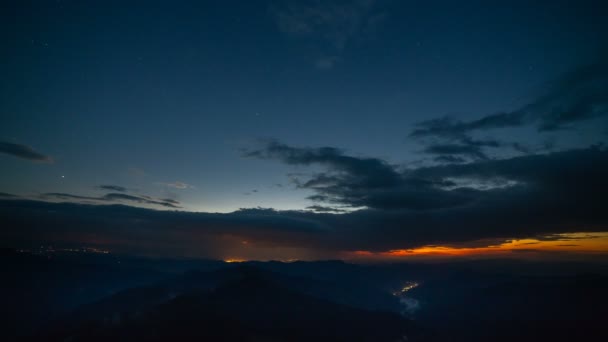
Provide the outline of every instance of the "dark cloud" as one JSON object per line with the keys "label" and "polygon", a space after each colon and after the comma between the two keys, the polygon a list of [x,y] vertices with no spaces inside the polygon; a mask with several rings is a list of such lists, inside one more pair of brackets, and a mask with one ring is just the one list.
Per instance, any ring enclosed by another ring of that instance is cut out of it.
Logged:
{"label": "dark cloud", "polygon": [[258,191],[257,189],[253,189],[253,190],[243,193],[243,195],[247,195],[248,196],[259,192]]}
{"label": "dark cloud", "polygon": [[[358,250],[383,251],[431,245],[479,246],[481,240],[499,242],[519,238],[537,238],[541,240],[565,240],[561,233],[606,231],[608,216],[603,197],[608,191],[608,151],[601,147],[523,156],[500,160],[481,160],[469,163],[405,169],[391,165],[379,159],[349,156],[334,148],[297,148],[271,141],[261,149],[245,152],[249,157],[272,158],[293,165],[317,165],[323,168],[322,172],[301,180],[298,186],[315,191],[315,199],[324,202],[302,211],[281,211],[260,208],[244,209],[225,214],[160,211],[122,206],[39,202],[5,198],[0,201],[0,222],[3,241],[28,241],[32,238],[54,240],[94,239],[107,244],[114,250],[139,248],[153,254],[179,246],[179,253],[221,257],[226,250],[243,251],[241,241],[248,241],[247,248],[264,248],[275,251],[282,248],[314,251],[313,255],[338,256],[340,252]],[[128,203],[173,202],[112,192],[100,198],[58,193],[45,195],[47,199],[59,199],[80,203],[88,201],[97,204]],[[351,207],[366,207],[352,212]],[[336,215],[336,209],[346,211]]]}
{"label": "dark cloud", "polygon": [[4,153],[16,157],[36,162],[51,163],[53,162],[53,159],[49,156],[43,154],[26,145],[16,144],[4,141],[0,141],[0,153]]}
{"label": "dark cloud", "polygon": [[[443,165],[402,171],[380,160],[345,156],[340,150],[327,148],[314,149],[308,148],[299,149],[272,142],[261,149],[246,154],[262,158],[274,158],[289,164],[318,164],[325,167],[325,171],[299,182],[298,186],[316,191],[311,199],[325,203],[369,208],[340,216],[339,226],[351,227],[352,231],[344,234],[344,239],[365,236],[367,242],[360,248],[399,248],[398,245],[418,245],[511,236],[531,236],[556,232],[604,229],[608,214],[601,205],[603,193],[608,192],[608,152],[600,147],[519,157],[500,160],[482,160],[466,164]],[[361,241],[356,238],[353,244],[358,245]],[[390,181],[382,180],[386,176]]]}
{"label": "dark cloud", "polygon": [[[244,156],[249,157],[265,159],[277,159],[287,164],[294,165],[306,165],[319,164],[324,165],[333,170],[339,171],[348,174],[367,187],[384,186],[394,184],[399,181],[400,176],[392,166],[381,160],[376,158],[361,158],[344,155],[343,151],[339,149],[331,147],[311,148],[296,148],[272,140],[265,143],[262,149],[254,150],[247,150],[243,151]],[[320,177],[318,181],[322,182],[324,177]]]}
{"label": "dark cloud", "polygon": [[535,115],[539,115],[539,130],[551,130],[560,129],[577,122],[608,114],[608,62],[605,55],[595,63],[583,66],[565,75],[555,83],[546,94],[535,102],[528,106],[528,111]]}
{"label": "dark cloud", "polygon": [[140,195],[138,196],[121,193],[109,193],[99,197],[89,196],[83,196],[65,193],[46,193],[42,194],[42,198],[47,199],[73,200],[78,201],[82,201],[86,203],[91,202],[129,202],[142,204],[157,205],[169,208],[181,208],[178,201],[171,199],[156,199],[149,196]]}
{"label": "dark cloud", "polygon": [[[494,139],[474,139],[465,132],[467,131],[462,131],[454,121],[448,118],[444,118],[434,120],[428,123],[431,127],[427,127],[424,131],[420,128],[414,131],[410,136],[417,137],[424,137],[428,135],[436,135],[435,139],[430,142],[426,142],[426,146],[422,152],[432,155],[436,155],[435,160],[439,162],[454,162],[459,163],[474,160],[484,160],[489,159],[485,149],[492,148],[497,148],[506,146],[507,145]],[[524,145],[518,144],[512,144],[514,149],[521,151]]]}
{"label": "dark cloud", "polygon": [[41,195],[42,198],[53,198],[65,200],[85,200],[89,201],[104,200],[100,197],[92,197],[82,196],[64,193],[46,193]]}
{"label": "dark cloud", "polygon": [[311,206],[307,206],[306,209],[321,213],[342,213],[346,212],[345,210],[337,208],[325,206],[317,205],[313,205]]}
{"label": "dark cloud", "polygon": [[481,147],[479,146],[460,144],[435,144],[427,146],[423,152],[434,155],[439,155],[440,157],[457,156],[464,156],[469,157],[475,159],[488,159],[487,155],[483,152]]}
{"label": "dark cloud", "polygon": [[122,192],[126,192],[129,190],[126,188],[121,186],[115,185],[101,185],[97,186],[98,189],[112,191]]}
{"label": "dark cloud", "polygon": [[565,236],[558,234],[548,234],[542,237],[538,238],[538,240],[543,241],[574,241],[588,239],[600,238],[601,236],[600,234],[588,233],[577,233],[579,234]]}
{"label": "dark cloud", "polygon": [[[316,148],[296,148],[274,141],[269,141],[261,149],[245,152],[245,156],[267,159],[275,159],[291,165],[309,165],[316,164],[322,166],[326,169],[305,179],[299,177],[293,178],[298,187],[312,190],[316,193],[308,198],[314,201],[359,208],[363,207],[386,210],[432,210],[467,205],[480,199],[482,190],[504,187],[524,182],[518,178],[511,178],[498,172],[491,177],[480,178],[477,174],[466,175],[460,174],[462,168],[445,168],[446,173],[442,175],[433,175],[442,168],[428,168],[400,171],[398,167],[379,159],[347,156],[340,150],[328,147]],[[469,169],[485,168],[488,164],[478,162],[466,164]],[[480,145],[491,144],[488,142],[472,142]],[[457,183],[450,179],[455,177],[461,179]],[[441,150],[442,154],[451,151]]]}
{"label": "dark cloud", "polygon": [[174,208],[179,208],[179,206],[175,205],[173,199],[169,202],[160,200],[156,200],[148,196],[138,196],[130,195],[122,193],[109,193],[101,197],[105,200],[110,201],[128,201],[145,204],[149,204],[160,205],[165,207]]}
{"label": "dark cloud", "polygon": [[310,165],[317,164],[325,167],[326,171],[314,175],[308,179],[294,177],[294,181],[299,188],[312,189],[316,194],[308,198],[312,200],[354,207],[389,208],[430,209],[461,204],[468,202],[468,195],[463,191],[456,190],[448,193],[438,188],[442,183],[435,183],[410,177],[398,171],[396,167],[387,163],[381,159],[356,157],[346,155],[340,150],[332,147],[310,148],[296,148],[274,141],[268,141],[261,149],[244,151],[244,156],[265,159],[275,159],[290,165]]}
{"label": "dark cloud", "polygon": [[594,63],[580,67],[564,75],[548,86],[544,93],[531,102],[520,108],[510,112],[503,112],[488,115],[476,120],[468,121],[461,121],[446,117],[421,122],[416,129],[412,131],[411,136],[416,137],[436,137],[452,139],[459,139],[471,132],[497,128],[516,127],[533,124],[540,131],[548,131],[566,128],[579,122],[608,115],[608,58],[602,58]]}
{"label": "dark cloud", "polygon": [[0,197],[9,198],[17,198],[19,197],[13,194],[8,193],[0,192]]}
{"label": "dark cloud", "polygon": [[461,163],[465,163],[467,160],[461,157],[450,155],[441,155],[436,157],[435,156],[434,160],[439,163],[448,163],[450,164],[455,163],[453,164]]}
{"label": "dark cloud", "polygon": [[479,181],[485,181],[499,178],[512,180],[524,184],[540,186],[554,190],[584,188],[580,187],[581,183],[596,182],[598,186],[605,186],[608,179],[602,175],[608,167],[608,153],[606,149],[600,146],[593,146],[586,149],[580,149],[544,154],[529,155],[506,159],[483,161],[461,165],[449,165],[421,168],[412,171],[410,175],[431,180],[450,178],[462,178],[475,179]]}
{"label": "dark cloud", "polygon": [[233,248],[243,248],[242,241],[250,241],[247,247],[252,249],[268,247],[279,253],[282,247],[299,248],[303,246],[315,246],[314,241],[331,229],[310,214],[298,212],[283,212],[261,208],[239,210],[229,214],[215,213],[199,213],[179,211],[162,211],[118,205],[98,205],[18,200],[0,200],[0,225],[11,228],[0,231],[0,237],[4,243],[35,242],[43,241],[68,244],[83,243],[104,245],[113,251],[154,255],[182,255],[222,258]]}
{"label": "dark cloud", "polygon": [[467,133],[471,131],[506,127],[521,126],[526,123],[523,113],[519,112],[501,113],[489,115],[479,119],[467,122],[460,121],[449,117],[445,117],[424,121],[418,124],[416,129],[411,132],[411,137],[420,137],[433,136],[445,138],[459,138],[467,137]]}

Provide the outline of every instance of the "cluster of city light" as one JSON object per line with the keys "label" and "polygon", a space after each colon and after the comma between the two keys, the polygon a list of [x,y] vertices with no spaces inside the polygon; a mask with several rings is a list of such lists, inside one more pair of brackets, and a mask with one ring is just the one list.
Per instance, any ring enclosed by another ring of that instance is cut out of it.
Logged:
{"label": "cluster of city light", "polygon": [[239,263],[244,262],[247,260],[241,259],[225,259],[224,262],[229,263]]}
{"label": "cluster of city light", "polygon": [[396,296],[400,296],[413,289],[419,286],[420,284],[416,282],[406,282],[403,286],[402,288],[397,291],[393,292],[393,295]]}
{"label": "cluster of city light", "polygon": [[17,252],[24,253],[40,254],[63,253],[83,253],[104,254],[109,254],[110,252],[109,250],[101,249],[93,247],[69,248],[55,248],[52,246],[40,246],[40,248],[31,250],[29,249],[18,249]]}
{"label": "cluster of city light", "polygon": [[[274,259],[270,260],[260,259],[262,260],[255,259],[255,261],[273,261],[287,263],[291,263],[300,261],[300,259]],[[252,260],[243,259],[235,258],[230,258],[222,260],[227,263],[238,263],[252,261]]]}

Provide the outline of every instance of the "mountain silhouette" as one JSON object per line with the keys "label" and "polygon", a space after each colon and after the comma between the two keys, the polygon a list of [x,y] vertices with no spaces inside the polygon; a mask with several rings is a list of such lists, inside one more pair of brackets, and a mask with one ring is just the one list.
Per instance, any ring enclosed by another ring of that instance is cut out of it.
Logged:
{"label": "mountain silhouette", "polygon": [[209,273],[191,272],[155,287],[144,287],[127,290],[99,302],[84,306],[47,331],[40,334],[37,338],[59,341],[140,341],[192,341],[196,340],[237,341],[379,341],[421,340],[422,333],[413,323],[394,313],[367,310],[348,306],[299,292],[285,286],[285,276],[250,266],[237,267]]}

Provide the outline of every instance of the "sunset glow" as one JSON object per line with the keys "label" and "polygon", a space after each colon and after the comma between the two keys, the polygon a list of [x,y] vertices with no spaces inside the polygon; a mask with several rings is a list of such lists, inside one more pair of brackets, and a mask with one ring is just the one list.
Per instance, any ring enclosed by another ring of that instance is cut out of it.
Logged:
{"label": "sunset glow", "polygon": [[242,259],[225,259],[224,262],[229,263],[238,263],[245,262],[248,260]]}
{"label": "sunset glow", "polygon": [[509,240],[499,244],[490,244],[480,247],[441,246],[437,245],[406,249],[399,249],[382,252],[360,251],[349,253],[351,259],[383,259],[425,257],[456,257],[479,256],[525,256],[531,254],[538,255],[549,254],[553,252],[562,252],[582,254],[608,254],[608,232],[591,233],[585,232],[576,233],[566,233],[536,238],[518,239]]}

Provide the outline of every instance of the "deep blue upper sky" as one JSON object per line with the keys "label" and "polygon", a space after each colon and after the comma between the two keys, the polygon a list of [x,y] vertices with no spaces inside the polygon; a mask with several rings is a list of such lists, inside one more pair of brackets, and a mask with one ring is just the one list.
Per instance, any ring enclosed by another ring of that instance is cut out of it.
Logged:
{"label": "deep blue upper sky", "polygon": [[[104,194],[95,186],[107,184],[123,186],[140,195],[178,200],[184,209],[196,211],[226,211],[256,206],[299,210],[313,203],[305,198],[315,192],[294,187],[292,173],[311,173],[315,168],[288,165],[244,156],[242,150],[255,148],[267,138],[300,147],[330,146],[344,149],[348,155],[374,157],[405,167],[433,163],[420,140],[409,136],[417,123],[448,115],[458,120],[471,120],[503,111],[513,111],[534,100],[550,83],[578,66],[596,61],[606,42],[606,13],[600,1],[489,2],[419,1],[139,1],[93,2],[61,1],[4,2],[1,11],[2,52],[0,56],[0,137],[4,142],[25,145],[53,159],[54,163],[34,163],[8,155],[0,155],[0,191],[32,198],[47,193],[66,193],[90,197]],[[536,148],[550,143],[555,150],[588,146],[606,138],[592,128],[540,132],[530,127],[478,133],[478,139],[504,137]],[[492,151],[496,157],[517,154],[507,148]]]}

